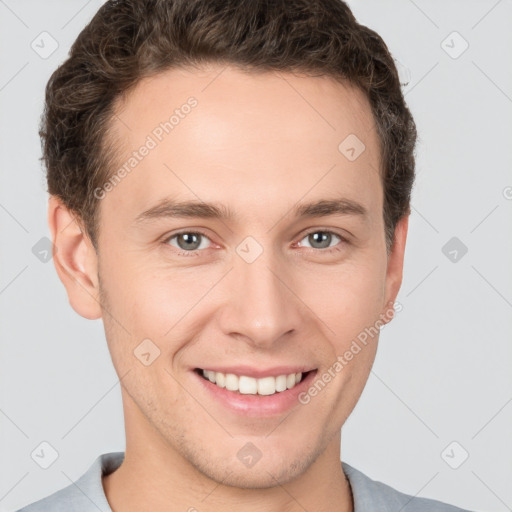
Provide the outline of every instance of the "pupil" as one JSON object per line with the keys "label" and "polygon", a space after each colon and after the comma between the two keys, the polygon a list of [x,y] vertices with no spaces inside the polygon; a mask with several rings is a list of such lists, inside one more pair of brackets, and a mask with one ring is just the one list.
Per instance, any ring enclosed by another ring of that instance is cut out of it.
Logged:
{"label": "pupil", "polygon": [[[178,242],[179,246],[183,249],[196,249],[200,244],[199,242],[198,244],[199,237],[194,233],[182,233],[178,238]],[[185,242],[183,245],[181,242],[183,239]]]}
{"label": "pupil", "polygon": [[320,243],[321,247],[319,248],[324,248],[329,247],[331,239],[331,234],[323,232],[317,232],[310,235],[310,244],[312,239],[314,243]]}

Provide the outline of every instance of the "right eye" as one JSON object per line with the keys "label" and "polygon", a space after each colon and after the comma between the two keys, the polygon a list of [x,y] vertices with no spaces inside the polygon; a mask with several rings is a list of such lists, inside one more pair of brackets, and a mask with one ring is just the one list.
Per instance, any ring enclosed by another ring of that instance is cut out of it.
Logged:
{"label": "right eye", "polygon": [[203,250],[209,247],[206,242],[207,241],[211,243],[210,239],[204,234],[200,232],[190,231],[181,231],[183,232],[176,233],[168,237],[164,241],[164,243],[172,246],[178,249],[178,255],[189,256],[196,255],[198,251]]}

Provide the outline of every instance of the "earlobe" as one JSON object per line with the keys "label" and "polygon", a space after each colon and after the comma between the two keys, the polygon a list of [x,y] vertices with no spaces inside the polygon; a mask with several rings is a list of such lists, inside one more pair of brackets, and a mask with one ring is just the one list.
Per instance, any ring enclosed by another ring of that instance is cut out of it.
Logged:
{"label": "earlobe", "polygon": [[92,243],[74,214],[55,196],[50,196],[48,206],[48,223],[54,245],[53,254],[53,259],[56,270],[60,279],[65,286],[70,304],[77,313],[86,319],[96,319],[102,316],[99,294],[98,269],[97,255]]}
{"label": "earlobe", "polygon": [[394,242],[388,260],[385,287],[385,309],[382,314],[388,319],[385,323],[391,320],[389,312],[395,302],[402,283],[404,258],[408,226],[409,215],[405,215],[398,222],[395,229],[395,233]]}

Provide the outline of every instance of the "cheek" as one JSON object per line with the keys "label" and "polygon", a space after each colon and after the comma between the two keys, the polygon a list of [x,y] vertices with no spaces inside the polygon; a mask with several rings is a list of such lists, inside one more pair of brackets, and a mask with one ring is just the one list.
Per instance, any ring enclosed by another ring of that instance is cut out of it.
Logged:
{"label": "cheek", "polygon": [[210,309],[211,298],[207,295],[223,275],[218,269],[194,268],[162,268],[136,261],[124,263],[120,262],[111,269],[106,284],[113,314],[121,320],[134,338],[161,340],[165,339],[167,344],[173,337],[173,331],[182,333],[193,317],[195,327],[199,324],[198,315],[204,316]]}
{"label": "cheek", "polygon": [[362,265],[354,264],[341,266],[336,270],[329,272],[318,272],[302,275],[300,290],[298,294],[304,301],[325,324],[328,328],[327,333],[339,350],[343,350],[345,344],[367,327],[373,325],[380,316],[385,295],[383,268],[377,265]]}

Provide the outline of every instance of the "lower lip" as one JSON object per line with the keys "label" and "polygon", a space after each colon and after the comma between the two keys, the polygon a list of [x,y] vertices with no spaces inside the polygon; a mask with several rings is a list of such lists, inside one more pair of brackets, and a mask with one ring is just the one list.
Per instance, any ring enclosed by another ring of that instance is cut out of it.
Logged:
{"label": "lower lip", "polygon": [[303,380],[292,388],[281,392],[277,392],[272,395],[242,394],[238,392],[219,387],[201,376],[195,371],[191,372],[208,393],[223,406],[241,415],[255,417],[275,416],[287,412],[299,403],[298,396],[308,388],[316,373],[316,370],[309,372]]}

